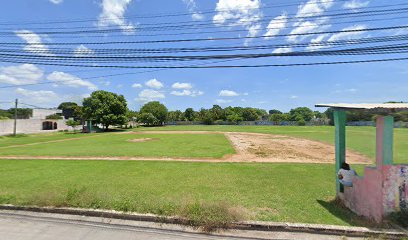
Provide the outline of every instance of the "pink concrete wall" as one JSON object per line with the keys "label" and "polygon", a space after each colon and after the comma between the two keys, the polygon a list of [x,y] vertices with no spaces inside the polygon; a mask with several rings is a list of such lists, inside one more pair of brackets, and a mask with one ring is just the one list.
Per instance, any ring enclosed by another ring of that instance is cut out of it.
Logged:
{"label": "pink concrete wall", "polygon": [[408,165],[385,165],[378,168],[369,167],[365,168],[365,172],[364,177],[355,177],[353,180],[353,187],[346,187],[342,198],[346,206],[359,215],[372,219],[378,222],[382,221],[383,217],[393,212],[408,208]]}

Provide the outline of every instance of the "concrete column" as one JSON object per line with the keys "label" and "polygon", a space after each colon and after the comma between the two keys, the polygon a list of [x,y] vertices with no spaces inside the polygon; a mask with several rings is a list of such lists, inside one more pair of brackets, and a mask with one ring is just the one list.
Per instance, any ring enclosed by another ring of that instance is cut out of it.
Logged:
{"label": "concrete column", "polygon": [[394,118],[391,116],[378,116],[376,123],[376,161],[377,167],[381,168],[384,165],[393,165],[393,136]]}
{"label": "concrete column", "polygon": [[335,160],[336,160],[335,164],[336,194],[340,193],[338,192],[343,192],[342,186],[340,184],[337,174],[340,169],[342,164],[346,161],[346,114],[344,110],[336,110],[334,111],[335,133]]}

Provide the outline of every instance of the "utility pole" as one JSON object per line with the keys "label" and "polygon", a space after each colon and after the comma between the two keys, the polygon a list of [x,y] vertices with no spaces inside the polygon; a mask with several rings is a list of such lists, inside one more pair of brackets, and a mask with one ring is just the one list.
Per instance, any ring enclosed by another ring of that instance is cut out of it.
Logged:
{"label": "utility pole", "polygon": [[15,99],[15,103],[14,118],[14,124],[13,135],[16,136],[17,132],[17,115],[18,103],[18,99]]}

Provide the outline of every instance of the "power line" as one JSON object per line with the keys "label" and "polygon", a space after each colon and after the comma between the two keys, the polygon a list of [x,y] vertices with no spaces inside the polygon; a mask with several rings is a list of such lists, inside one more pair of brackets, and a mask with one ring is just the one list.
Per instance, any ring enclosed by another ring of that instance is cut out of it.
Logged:
{"label": "power line", "polygon": [[[255,39],[264,38],[264,36],[247,36],[245,37],[228,37],[210,38],[212,39],[206,38],[180,39],[153,40],[133,41],[118,41],[96,42],[86,42],[70,43],[66,42],[52,43],[33,43],[29,45],[33,45],[31,46],[42,45],[46,46],[51,45],[76,45],[80,44],[87,45],[95,45],[118,44],[136,44],[159,43],[189,42],[218,41],[228,40]],[[398,26],[380,27],[361,29],[350,29],[346,30],[326,31],[315,32],[301,33],[279,34],[274,36],[275,38],[279,37],[300,36],[306,36],[324,34],[346,33],[359,32],[365,32],[376,31],[389,30],[404,29],[408,28],[408,25],[400,25]],[[11,42],[4,42],[0,44],[1,45],[27,45],[27,44]]]}
{"label": "power line", "polygon": [[[285,48],[292,47],[292,48],[313,46],[314,47],[326,47],[350,45],[363,44],[386,42],[401,41],[408,40],[408,34],[401,35],[385,36],[373,37],[359,38],[331,41],[328,40],[314,43],[312,42],[290,43],[256,45],[246,46],[239,45],[231,46],[198,47],[170,48],[101,48],[93,49],[93,55],[110,56],[123,56],[121,55],[129,56],[129,54],[142,53],[156,54],[159,53],[181,53],[188,52],[186,53],[199,52],[216,52],[239,51],[269,50],[276,48]],[[65,54],[72,55],[74,49],[68,48],[49,48],[45,50],[37,49],[39,50],[31,50],[30,53],[43,54],[47,53],[50,51],[54,54]],[[25,51],[20,49],[4,48],[0,48],[0,52],[7,53],[28,53]]]}
{"label": "power line", "polygon": [[[350,16],[361,17],[368,17],[373,16],[394,14],[407,12],[408,8],[396,8],[398,9],[375,10],[370,11],[354,12],[341,13],[333,14],[321,15],[310,17],[299,17],[289,18],[286,20],[276,21],[279,22],[293,22],[290,20],[295,20],[300,19],[304,20],[310,18],[336,17],[337,19],[342,18],[349,18]],[[150,31],[177,30],[195,29],[218,28],[217,24],[212,23],[195,24],[197,23],[191,24],[191,23],[182,25],[156,26],[148,28],[137,28],[137,32]],[[110,29],[82,30],[66,31],[50,31],[36,32],[36,34],[58,35],[87,34],[102,34],[120,32],[124,32],[124,30],[120,28]],[[10,32],[6,31],[5,33],[3,30],[0,34],[4,36],[10,35],[15,36],[16,32],[14,31]],[[239,23],[229,24],[228,22],[220,25],[233,26],[243,26],[242,21]],[[31,32],[19,32],[20,35],[31,35]],[[262,19],[264,20],[254,21],[257,22],[264,22],[269,20]],[[253,23],[253,21],[249,21],[249,23]]]}

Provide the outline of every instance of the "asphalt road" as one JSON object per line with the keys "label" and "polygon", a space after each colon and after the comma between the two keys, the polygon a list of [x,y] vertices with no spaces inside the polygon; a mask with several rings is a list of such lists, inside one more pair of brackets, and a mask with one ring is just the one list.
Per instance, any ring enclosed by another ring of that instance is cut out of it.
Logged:
{"label": "asphalt road", "polygon": [[195,232],[191,229],[186,231],[187,227],[177,226],[170,226],[161,224],[120,220],[92,217],[68,216],[56,214],[42,213],[32,213],[20,211],[0,211],[0,240],[94,240],[131,239],[146,240],[153,239],[158,240],[171,239],[173,240],[200,239],[282,239],[308,239],[312,240],[327,239],[343,239],[337,236],[301,233],[277,232],[237,231],[218,233],[215,235],[211,235]]}

